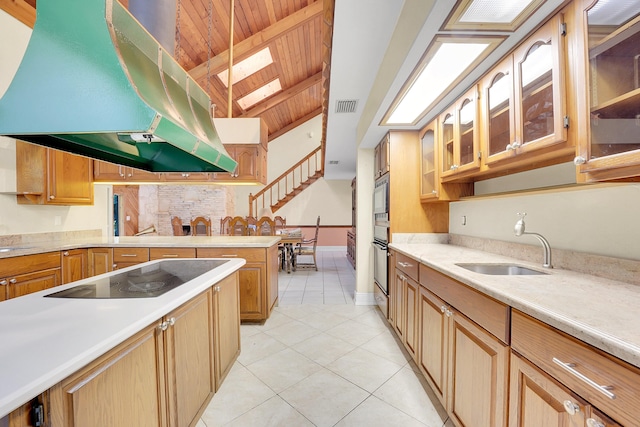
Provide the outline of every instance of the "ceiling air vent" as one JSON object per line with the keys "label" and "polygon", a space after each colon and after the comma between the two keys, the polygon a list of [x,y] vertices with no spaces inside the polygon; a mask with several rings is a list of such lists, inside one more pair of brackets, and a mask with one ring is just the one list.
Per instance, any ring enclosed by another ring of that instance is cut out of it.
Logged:
{"label": "ceiling air vent", "polygon": [[336,101],[336,113],[355,113],[357,106],[358,100],[340,100]]}

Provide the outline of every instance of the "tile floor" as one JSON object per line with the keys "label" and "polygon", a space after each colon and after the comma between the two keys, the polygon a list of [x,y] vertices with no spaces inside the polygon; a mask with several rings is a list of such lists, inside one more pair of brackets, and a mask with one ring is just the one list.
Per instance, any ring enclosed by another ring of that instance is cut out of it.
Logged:
{"label": "tile floor", "polygon": [[238,426],[255,427],[278,426],[296,427],[313,426],[410,426],[449,427],[453,425],[413,362],[399,344],[384,318],[375,306],[354,306],[355,272],[343,251],[318,251],[319,272],[308,270],[279,274],[280,302],[269,319],[262,325],[242,324],[241,329],[241,354],[196,427]]}

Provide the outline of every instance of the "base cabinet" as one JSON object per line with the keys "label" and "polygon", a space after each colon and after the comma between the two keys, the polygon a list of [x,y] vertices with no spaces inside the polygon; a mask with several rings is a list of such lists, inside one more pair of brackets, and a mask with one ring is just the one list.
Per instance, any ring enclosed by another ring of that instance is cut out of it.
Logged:
{"label": "base cabinet", "polygon": [[0,301],[25,295],[57,286],[61,284],[61,259],[60,252],[51,252],[40,254],[23,256],[3,259],[0,260]]}
{"label": "base cabinet", "polygon": [[88,254],[87,249],[76,249],[72,250],[66,250],[61,252],[62,284],[70,283],[88,277]]}
{"label": "base cabinet", "polygon": [[197,258],[244,258],[247,263],[239,270],[240,320],[245,321],[262,321],[268,319],[277,301],[278,295],[278,255],[277,244],[269,248],[197,248]]}
{"label": "base cabinet", "polygon": [[113,248],[88,248],[88,277],[109,272],[114,269],[113,256]]}
{"label": "base cabinet", "polygon": [[238,274],[234,273],[168,314],[50,389],[51,425],[81,427],[129,426],[170,427],[195,426],[209,401],[238,356],[240,348],[238,301]]}

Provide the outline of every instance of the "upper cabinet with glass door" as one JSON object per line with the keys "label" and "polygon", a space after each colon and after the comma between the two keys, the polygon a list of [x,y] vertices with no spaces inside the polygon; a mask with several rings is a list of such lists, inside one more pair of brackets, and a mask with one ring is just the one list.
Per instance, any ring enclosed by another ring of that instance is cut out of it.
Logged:
{"label": "upper cabinet with glass door", "polygon": [[492,70],[484,79],[482,84],[484,96],[483,117],[486,125],[483,137],[483,150],[486,156],[484,163],[489,165],[527,153],[549,147],[567,141],[566,99],[564,73],[565,49],[562,37],[564,30],[562,14],[558,14],[522,43],[518,49]]}
{"label": "upper cabinet with glass door", "polygon": [[448,110],[441,114],[440,127],[442,154],[442,164],[441,177],[444,182],[458,179],[478,170],[480,166],[479,147],[479,121],[478,96],[477,85],[470,90]]}
{"label": "upper cabinet with glass door", "polygon": [[585,86],[583,96],[578,98],[580,112],[589,119],[580,128],[578,155],[575,160],[579,173],[579,181],[593,181],[626,178],[640,175],[640,1],[582,0],[581,16],[579,20],[584,26],[582,34],[585,74],[583,81]]}

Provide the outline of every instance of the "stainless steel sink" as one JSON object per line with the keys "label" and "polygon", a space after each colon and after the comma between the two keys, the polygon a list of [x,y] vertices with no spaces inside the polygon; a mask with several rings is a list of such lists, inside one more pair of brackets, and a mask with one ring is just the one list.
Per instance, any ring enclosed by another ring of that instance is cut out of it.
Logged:
{"label": "stainless steel sink", "polygon": [[544,275],[549,273],[547,273],[514,264],[503,264],[481,263],[458,263],[456,265],[471,271],[482,274],[491,275]]}

